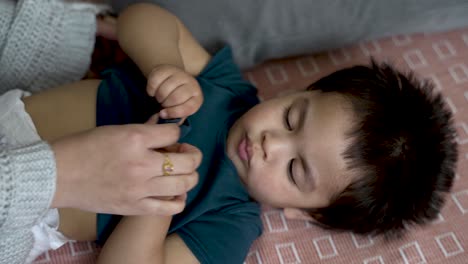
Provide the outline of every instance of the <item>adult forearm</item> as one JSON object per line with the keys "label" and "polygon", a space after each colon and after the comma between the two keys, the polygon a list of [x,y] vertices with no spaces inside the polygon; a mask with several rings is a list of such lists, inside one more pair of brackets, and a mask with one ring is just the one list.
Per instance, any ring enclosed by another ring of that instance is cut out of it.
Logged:
{"label": "adult forearm", "polygon": [[185,69],[179,48],[179,28],[176,17],[167,11],[155,5],[147,4],[134,4],[120,14],[117,25],[117,35],[119,43],[122,48],[139,67],[146,77],[156,66],[163,64],[170,64]]}

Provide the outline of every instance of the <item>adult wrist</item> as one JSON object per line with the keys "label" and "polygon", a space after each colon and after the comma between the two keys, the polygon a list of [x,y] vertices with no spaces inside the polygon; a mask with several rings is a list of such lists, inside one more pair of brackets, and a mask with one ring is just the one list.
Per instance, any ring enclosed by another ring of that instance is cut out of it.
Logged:
{"label": "adult wrist", "polygon": [[69,147],[69,141],[60,139],[50,143],[54,155],[56,171],[56,186],[54,196],[51,202],[51,207],[56,208],[77,207],[75,198],[77,197],[74,193],[74,186],[73,179],[76,178],[73,174],[79,173],[77,169],[72,166],[75,161],[73,154],[68,151],[73,148],[73,146]]}

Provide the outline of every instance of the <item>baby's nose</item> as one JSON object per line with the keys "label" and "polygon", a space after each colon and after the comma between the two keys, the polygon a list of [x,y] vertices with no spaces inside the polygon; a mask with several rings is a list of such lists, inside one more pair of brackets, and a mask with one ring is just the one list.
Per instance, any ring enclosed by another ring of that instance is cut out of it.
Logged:
{"label": "baby's nose", "polygon": [[268,160],[275,159],[288,154],[290,151],[292,144],[290,137],[288,135],[272,132],[267,131],[263,133],[262,140],[262,144],[263,150],[265,154],[265,159]]}

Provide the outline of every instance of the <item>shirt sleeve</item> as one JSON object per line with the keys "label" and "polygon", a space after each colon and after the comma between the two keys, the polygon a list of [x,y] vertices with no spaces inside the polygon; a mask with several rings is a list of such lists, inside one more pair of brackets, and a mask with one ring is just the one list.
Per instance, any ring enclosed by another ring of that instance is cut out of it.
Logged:
{"label": "shirt sleeve", "polygon": [[230,264],[238,264],[243,262],[254,240],[260,236],[262,232],[262,225],[257,204],[251,203],[236,206],[229,209],[205,214],[178,230],[177,234],[181,237],[192,252],[202,264],[215,264],[219,263]]}
{"label": "shirt sleeve", "polygon": [[240,69],[234,61],[231,48],[226,46],[214,55],[208,64],[200,74],[196,77],[202,87],[207,86],[213,86],[229,90],[235,94],[238,95],[250,94],[256,96],[257,90],[251,83],[244,78]]}

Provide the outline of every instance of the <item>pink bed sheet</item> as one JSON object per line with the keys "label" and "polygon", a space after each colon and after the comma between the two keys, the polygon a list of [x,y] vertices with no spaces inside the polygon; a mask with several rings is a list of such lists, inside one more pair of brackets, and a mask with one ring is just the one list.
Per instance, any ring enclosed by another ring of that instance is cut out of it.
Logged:
{"label": "pink bed sheet", "polygon": [[[245,261],[246,264],[264,263],[341,263],[345,264],[358,263],[368,264],[399,263],[468,263],[468,255],[466,251],[468,244],[468,27],[454,31],[432,34],[401,35],[373,41],[364,42],[348,47],[314,55],[308,55],[269,62],[245,72],[245,76],[258,87],[260,96],[263,100],[291,90],[300,90],[315,80],[337,69],[359,63],[369,63],[369,55],[379,60],[386,60],[403,69],[412,69],[420,75],[432,79],[436,86],[444,95],[455,117],[460,151],[459,161],[454,188],[437,220],[426,227],[408,228],[404,238],[394,241],[384,241],[381,237],[357,236],[351,233],[339,233],[323,230],[303,221],[287,221],[280,210],[264,207],[262,214],[264,226],[264,234],[252,247]],[[85,243],[70,243],[54,252],[49,252],[38,258],[35,263],[65,263],[82,264],[95,263],[99,250],[92,242]]]}

